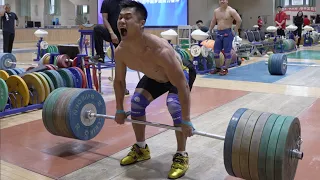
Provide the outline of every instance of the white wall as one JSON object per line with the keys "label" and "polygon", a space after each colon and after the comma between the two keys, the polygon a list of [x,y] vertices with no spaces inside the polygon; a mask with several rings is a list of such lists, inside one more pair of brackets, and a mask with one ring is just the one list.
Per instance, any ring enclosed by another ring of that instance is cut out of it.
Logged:
{"label": "white wall", "polygon": [[[40,21],[42,26],[42,27],[46,25],[51,25],[52,23],[52,19],[55,18],[59,18],[59,21],[61,25],[75,25],[76,11],[76,5],[89,5],[89,8],[90,14],[88,14],[88,20],[93,24],[97,23],[97,1],[95,0],[61,0],[61,16],[54,16],[46,15],[45,12],[45,5],[44,0],[31,0],[31,17],[29,17],[31,21]],[[16,12],[20,21],[20,27],[24,27],[25,23],[25,17],[21,17],[17,11],[19,9],[15,8],[20,5],[18,4],[17,4],[16,0],[5,0],[5,3],[9,3],[11,6],[11,11]]]}
{"label": "white wall", "polygon": [[189,22],[187,22],[191,25],[195,25],[197,20],[201,20],[203,21],[205,25],[209,26],[213,15],[213,10],[220,6],[219,5],[218,0],[189,0]]}
{"label": "white wall", "polygon": [[258,16],[261,16],[267,20],[267,24],[264,26],[267,27],[274,24],[274,14],[275,10],[274,6],[274,0],[229,0],[229,5],[238,10],[238,13],[242,15],[242,21],[243,19],[242,25],[242,29],[250,29],[255,25],[257,24],[257,20]]}

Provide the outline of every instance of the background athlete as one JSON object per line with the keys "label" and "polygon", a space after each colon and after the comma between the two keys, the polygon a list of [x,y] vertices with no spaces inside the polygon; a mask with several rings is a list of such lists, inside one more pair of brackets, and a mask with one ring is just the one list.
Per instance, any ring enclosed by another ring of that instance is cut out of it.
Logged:
{"label": "background athlete", "polygon": [[[217,22],[217,29],[218,29],[215,41],[214,48],[214,56],[217,68],[209,73],[214,74],[218,73],[221,75],[226,75],[228,72],[228,68],[231,62],[231,55],[232,43],[235,36],[236,36],[239,29],[242,21],[240,16],[235,9],[234,9],[228,5],[228,0],[219,0],[220,7],[214,10],[213,15],[213,17],[209,28],[209,32],[211,32]],[[222,50],[224,50],[225,58],[225,64],[223,67],[223,65],[219,63],[220,56],[219,55]],[[234,29],[234,31],[232,31],[232,27],[234,19],[236,21],[236,25]]]}
{"label": "background athlete", "polygon": [[[165,93],[169,91],[167,98],[167,107],[173,119],[174,126],[182,126],[182,132],[176,132],[177,146],[177,151],[173,159],[173,163],[167,178],[175,179],[183,176],[189,167],[188,153],[186,151],[186,138],[192,136],[193,129],[190,120],[190,91],[196,76],[195,70],[191,62],[186,61],[184,65],[179,56],[167,41],[154,35],[143,32],[147,17],[147,11],[143,4],[135,1],[125,1],[120,4],[121,10],[118,22],[118,26],[122,40],[115,52],[116,65],[114,86],[116,97],[116,106],[117,110],[115,119],[117,123],[123,124],[126,117],[123,107],[125,78],[127,67],[134,70],[140,71],[145,74],[138,84],[131,100],[131,118],[137,120],[146,121],[145,109],[152,101]],[[120,165],[128,165],[145,160],[150,159],[150,152],[145,140],[145,125],[141,125],[132,123],[137,142],[133,145],[131,150],[128,155],[121,160]]]}

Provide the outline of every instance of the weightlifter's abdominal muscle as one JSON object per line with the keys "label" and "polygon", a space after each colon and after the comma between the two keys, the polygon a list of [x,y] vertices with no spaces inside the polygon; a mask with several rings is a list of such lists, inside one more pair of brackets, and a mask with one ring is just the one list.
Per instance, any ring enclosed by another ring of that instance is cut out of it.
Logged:
{"label": "weightlifter's abdominal muscle", "polygon": [[[123,41],[120,43],[116,51],[117,57],[117,61],[121,61],[129,68],[133,70],[139,71],[143,73],[150,78],[158,82],[164,83],[170,81],[167,77],[163,68],[156,63],[161,60],[161,54],[164,49],[168,48],[172,49],[171,45],[165,40],[157,37],[155,35],[144,33],[142,41],[134,43],[130,42],[130,44]],[[176,71],[173,68],[172,71]]]}
{"label": "weightlifter's abdominal muscle", "polygon": [[217,28],[218,30],[222,30],[232,28],[234,18],[232,16],[231,11],[234,10],[230,7],[229,7],[224,10],[221,8],[217,8],[215,11],[215,13],[217,21]]}

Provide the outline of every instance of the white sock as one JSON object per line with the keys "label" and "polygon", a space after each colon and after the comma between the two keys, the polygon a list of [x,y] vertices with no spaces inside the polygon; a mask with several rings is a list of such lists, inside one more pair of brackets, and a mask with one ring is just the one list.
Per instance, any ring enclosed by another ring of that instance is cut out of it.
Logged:
{"label": "white sock", "polygon": [[144,142],[136,142],[137,145],[141,148],[145,148],[146,144],[145,140]]}
{"label": "white sock", "polygon": [[186,151],[177,151],[177,153],[179,153],[184,156],[188,156],[187,155]]}

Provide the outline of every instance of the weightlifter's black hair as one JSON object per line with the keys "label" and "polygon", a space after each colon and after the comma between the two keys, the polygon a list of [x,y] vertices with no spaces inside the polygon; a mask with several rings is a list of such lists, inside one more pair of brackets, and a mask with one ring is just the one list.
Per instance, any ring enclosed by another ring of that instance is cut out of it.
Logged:
{"label": "weightlifter's black hair", "polygon": [[120,9],[129,8],[134,8],[136,12],[140,15],[141,19],[146,20],[148,15],[147,9],[145,7],[142,3],[132,0],[125,0],[120,3]]}

